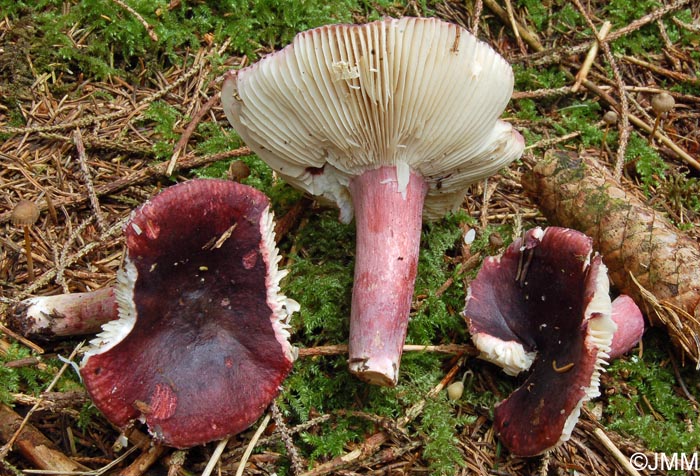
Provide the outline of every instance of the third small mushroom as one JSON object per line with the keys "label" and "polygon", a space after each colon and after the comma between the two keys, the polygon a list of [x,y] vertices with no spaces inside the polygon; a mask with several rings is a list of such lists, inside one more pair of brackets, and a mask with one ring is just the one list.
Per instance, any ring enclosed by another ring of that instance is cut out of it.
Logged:
{"label": "third small mushroom", "polygon": [[354,216],[357,231],[355,273],[350,322],[349,369],[366,382],[391,386],[397,383],[401,353],[407,331],[417,267],[422,221],[438,219],[461,205],[467,186],[494,174],[522,154],[525,141],[508,123],[499,119],[512,95],[513,75],[510,65],[496,52],[461,27],[432,18],[386,19],[363,25],[329,25],[298,34],[292,44],[246,68],[230,72],[222,88],[222,103],[228,119],[250,148],[291,185],[338,205],[342,222],[350,222]]}

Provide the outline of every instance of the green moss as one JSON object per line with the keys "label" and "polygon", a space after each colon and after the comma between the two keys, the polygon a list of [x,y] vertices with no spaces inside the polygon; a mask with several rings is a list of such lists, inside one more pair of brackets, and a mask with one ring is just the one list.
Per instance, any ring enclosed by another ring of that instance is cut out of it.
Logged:
{"label": "green moss", "polygon": [[[348,373],[346,356],[336,356],[299,359],[285,385],[279,405],[291,420],[305,421],[315,414],[331,414],[335,417],[304,436],[302,448],[314,460],[333,457],[348,451],[348,443],[363,441],[369,435],[381,429],[374,423],[346,415],[347,411],[358,411],[386,417],[394,421],[403,416],[410,407],[423,398],[445,376],[442,364],[446,357],[429,353],[405,353],[402,358],[399,384],[394,389],[366,385]],[[337,221],[337,210],[330,209],[310,216],[290,246],[295,252],[289,255],[291,272],[285,283],[285,293],[301,303],[301,309],[293,321],[293,343],[303,347],[347,342],[353,275],[355,238],[354,225],[344,225]],[[415,295],[429,295],[411,317],[408,341],[430,344],[448,343],[464,339],[464,325],[459,313],[464,304],[464,291],[460,278],[439,298],[434,297],[435,291],[457,272],[454,263],[445,257],[456,255],[461,245],[460,223],[471,220],[463,212],[424,226]],[[419,417],[408,425],[407,430],[418,435],[425,440],[423,456],[431,465],[432,474],[452,474],[464,459],[455,440],[464,419],[456,417],[451,403],[441,397],[429,402]]]}
{"label": "green moss", "polygon": [[[34,355],[30,349],[15,343],[10,346],[0,358],[0,402],[11,405],[14,399],[12,393],[23,393],[37,396],[44,391],[64,364],[57,359],[42,359],[40,364],[15,367],[6,367],[6,363],[34,357]],[[83,387],[76,381],[77,377],[69,368],[55,385],[54,390],[63,391],[76,390]]]}
{"label": "green moss", "polygon": [[185,49],[197,50],[209,40],[221,45],[226,40],[230,41],[230,51],[237,55],[245,55],[252,60],[258,59],[261,48],[277,48],[290,42],[295,34],[300,31],[330,23],[352,22],[355,15],[376,19],[380,17],[375,8],[389,8],[395,3],[384,0],[371,3],[357,0],[309,1],[281,0],[181,1],[174,8],[168,0],[131,0],[129,4],[151,28],[157,39],[153,38],[141,21],[114,2],[99,0],[83,0],[79,2],[65,2],[61,0],[41,0],[36,2],[0,0],[0,10],[13,21],[23,18],[32,18],[31,55],[34,67],[38,72],[53,71],[69,74],[80,71],[98,78],[105,78],[111,75],[139,74],[143,65],[156,65],[158,70],[165,70],[169,64],[181,65]]}
{"label": "green moss", "polygon": [[[644,353],[642,357],[632,356],[617,360],[609,367],[606,393],[611,394],[604,410],[608,428],[641,440],[650,451],[672,453],[691,453],[700,447],[700,432],[694,429],[697,424],[697,410],[689,399],[683,394],[668,356],[667,339],[659,332],[650,331],[645,337]],[[700,399],[700,375],[689,365],[679,373],[683,381],[696,400]]]}
{"label": "green moss", "polygon": [[153,146],[156,156],[163,160],[168,159],[172,156],[174,143],[176,142],[180,135],[175,128],[176,123],[181,119],[181,115],[177,109],[163,101],[153,101],[144,112],[142,118],[143,123],[147,123],[156,133],[157,140]]}
{"label": "green moss", "polygon": [[655,148],[649,145],[647,138],[641,136],[635,132],[631,132],[628,145],[626,152],[626,160],[634,162],[636,170],[641,180],[643,186],[648,191],[650,187],[656,187],[665,176],[668,166]]}

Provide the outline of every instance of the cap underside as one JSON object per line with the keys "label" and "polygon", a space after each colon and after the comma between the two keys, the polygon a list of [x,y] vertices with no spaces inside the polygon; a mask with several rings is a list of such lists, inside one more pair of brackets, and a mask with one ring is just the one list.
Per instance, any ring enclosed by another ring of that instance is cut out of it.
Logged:
{"label": "cap underside", "polygon": [[230,77],[222,88],[222,104],[232,125],[251,148],[293,185],[336,202],[342,208],[350,206],[346,188],[351,177],[381,166],[402,164],[425,177],[431,187],[426,200],[425,217],[436,218],[460,202],[467,185],[492,174],[522,154],[523,141],[510,125],[498,120],[512,94],[513,74],[507,62],[488,46],[460,27],[435,19],[404,18],[379,21],[362,25],[330,25],[299,34],[291,45]]}
{"label": "cap underside", "polygon": [[[579,232],[550,226],[543,231],[531,230],[526,237],[527,247],[520,239],[513,243],[500,259],[488,259],[471,285],[465,316],[473,335],[487,335],[511,348],[517,342],[526,351],[536,355],[529,370],[530,374],[521,386],[494,410],[495,423],[501,439],[511,452],[523,456],[538,454],[569,438],[583,402],[598,395],[599,379],[616,327],[612,320],[607,271],[599,255],[593,255],[590,239]],[[499,362],[492,354],[505,354],[492,350],[497,344],[490,342],[491,360],[506,368],[514,362],[509,359]]]}

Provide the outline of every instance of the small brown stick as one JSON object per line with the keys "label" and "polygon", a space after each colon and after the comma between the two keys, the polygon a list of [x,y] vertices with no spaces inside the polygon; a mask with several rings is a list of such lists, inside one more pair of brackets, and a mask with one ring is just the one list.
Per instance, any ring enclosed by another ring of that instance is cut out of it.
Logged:
{"label": "small brown stick", "polygon": [[312,200],[307,197],[303,197],[295,203],[287,212],[276,221],[275,230],[275,234],[278,241],[281,241],[293,228],[305,210],[311,206]]}
{"label": "small brown stick", "polygon": [[[214,470],[229,441],[229,437],[219,441],[215,449],[212,453],[202,473],[202,476],[210,476]],[[250,447],[250,442],[244,454],[244,459],[247,460],[250,455],[248,450]],[[263,420],[265,424],[264,426],[267,426],[267,421],[269,421],[269,415],[266,415],[266,418]],[[251,439],[251,444],[253,441]],[[245,463],[242,464],[245,466]]]}
{"label": "small brown stick", "polygon": [[601,428],[596,428],[593,433],[603,445],[630,476],[641,476],[641,475],[630,462],[630,459],[624,455]]}
{"label": "small brown stick", "polygon": [[82,221],[79,225],[73,229],[68,238],[63,244],[63,248],[59,254],[55,262],[56,274],[56,282],[62,286],[64,293],[68,293],[69,292],[67,284],[65,282],[64,275],[66,268],[66,262],[69,251],[74,243],[89,224],[92,223],[93,217],[88,217],[87,219]]}
{"label": "small brown stick", "polygon": [[8,336],[9,336],[31,349],[35,352],[39,354],[44,354],[44,349],[23,336],[17,333],[0,323],[0,331]]}
{"label": "small brown stick", "polygon": [[488,224],[488,211],[490,200],[498,185],[498,181],[494,181],[489,184],[488,178],[485,178],[483,187],[484,187],[480,213],[480,223],[482,228],[486,228]]}
{"label": "small brown stick", "polygon": [[458,359],[457,363],[453,366],[438,384],[430,390],[424,398],[417,402],[407,410],[404,416],[398,419],[397,426],[400,429],[404,428],[412,421],[420,415],[425,407],[428,399],[434,398],[454,379],[462,365],[462,359]]}
{"label": "small brown stick", "polygon": [[675,17],[671,17],[671,20],[678,26],[689,31],[696,33],[700,33],[700,24],[692,24],[686,23],[679,19]]}
{"label": "small brown stick", "polygon": [[478,36],[478,32],[479,24],[481,16],[483,9],[483,0],[476,0],[474,4],[474,12],[472,18],[472,27],[471,32],[474,36]]}
{"label": "small brown stick", "polygon": [[668,35],[664,22],[660,18],[656,22],[659,33],[665,44],[664,56],[671,62],[676,70],[681,70],[681,63],[679,59],[671,53],[675,50],[673,43]]}
{"label": "small brown stick", "polygon": [[[87,244],[68,259],[66,260],[65,267],[69,266],[83,257],[99,246],[102,246],[102,241],[117,234],[121,231],[128,218],[128,217],[118,221],[107,230],[100,235],[100,240],[93,241]],[[54,268],[49,270],[45,273],[31,285],[14,297],[17,299],[22,299],[29,296],[47,284],[57,276],[57,270]]]}
{"label": "small brown stick", "polygon": [[302,473],[301,476],[320,476],[335,473],[342,468],[362,460],[376,453],[380,446],[388,440],[387,432],[381,431],[370,436],[354,450],[320,465],[307,472]]}
{"label": "small brown stick", "polygon": [[512,99],[516,100],[521,99],[530,99],[543,98],[563,96],[570,94],[572,92],[572,88],[565,86],[564,87],[547,89],[541,89],[529,91],[514,91],[512,95]]}
{"label": "small brown stick", "polygon": [[[614,176],[617,180],[622,176],[625,160],[626,150],[630,132],[629,121],[629,107],[625,90],[625,85],[615,59],[611,51],[607,42],[603,36],[597,35],[597,41],[603,51],[607,61],[611,67],[620,99],[620,119],[618,122],[618,128],[619,134],[617,155],[615,163]],[[590,16],[580,0],[572,0],[581,13],[589,26],[593,31],[597,31]]]}
{"label": "small brown stick", "polygon": [[170,176],[175,168],[177,161],[181,154],[185,149],[188,142],[191,136],[202,119],[211,109],[215,103],[219,100],[220,95],[219,91],[206,102],[194,116],[188,125],[178,141],[175,145],[173,153],[166,168],[165,175]]}
{"label": "small brown stick", "polygon": [[3,455],[0,459],[4,460],[4,455],[14,446],[19,453],[33,464],[36,468],[58,472],[65,472],[88,471],[88,468],[64,455],[49,439],[34,426],[26,423],[21,416],[4,404],[0,404],[0,438],[7,443],[3,448]]}
{"label": "small brown stick", "polygon": [[[104,149],[145,156],[153,156],[154,152],[152,148],[147,146],[128,142],[110,139],[110,140],[98,138],[93,134],[85,134],[83,137],[84,146],[88,149]],[[38,136],[43,139],[64,142],[72,142],[72,138],[55,133],[39,133]]]}
{"label": "small brown stick", "polygon": [[534,34],[529,31],[528,29],[521,25],[515,20],[511,23],[508,12],[501,7],[495,0],[483,0],[484,4],[502,20],[505,24],[512,24],[524,41],[533,49],[538,52],[544,50],[544,46],[539,41]]}
{"label": "small brown stick", "polygon": [[140,14],[127,4],[120,0],[111,0],[116,4],[128,12],[132,15],[143,25],[152,41],[156,42],[158,41],[158,37],[153,27],[149,24],[146,21]]}
{"label": "small brown stick", "polygon": [[[425,345],[405,344],[403,347],[403,352],[428,352],[459,355],[461,354],[472,355],[478,355],[478,351],[471,345],[461,344],[431,345]],[[298,356],[301,358],[321,356],[342,355],[348,353],[348,346],[344,344],[338,344],[336,345],[331,345],[308,348],[298,348]]]}
{"label": "small brown stick", "polygon": [[540,149],[545,148],[549,148],[554,145],[569,141],[570,140],[580,136],[582,131],[576,131],[571,133],[561,136],[544,139],[532,144],[526,146],[525,150]]}
{"label": "small brown stick", "polygon": [[575,82],[571,88],[571,92],[577,92],[580,87],[583,80],[587,78],[589,72],[594,62],[598,52],[600,43],[604,41],[612,26],[611,22],[605,21],[601,27],[597,35],[597,41],[593,42],[583,63],[575,78]]}
{"label": "small brown stick", "polygon": [[147,472],[149,468],[159,460],[164,453],[169,449],[165,446],[153,443],[149,443],[142,453],[137,457],[134,460],[130,465],[123,469],[118,474],[118,476],[141,476]]}
{"label": "small brown stick", "polygon": [[270,407],[270,410],[278,431],[287,451],[287,453],[291,463],[292,474],[296,476],[301,475],[304,471],[302,460],[295,445],[290,431],[276,403],[273,401]]}
{"label": "small brown stick", "polygon": [[31,239],[30,231],[28,226],[23,226],[25,252],[27,261],[27,281],[31,283],[34,279],[34,272],[32,252]]}
{"label": "small brown stick", "polygon": [[[9,439],[5,438],[6,443],[0,450],[0,460],[5,459],[7,455],[11,450],[17,440],[19,440],[23,430],[28,424],[29,420],[41,403],[42,399],[40,398],[37,402],[27,413],[24,418],[14,431],[14,434]],[[63,374],[70,364],[69,362],[76,356],[83,344],[81,341],[74,349],[64,364],[59,370],[53,379],[46,388],[45,392],[50,392]],[[46,468],[50,470],[54,468]],[[40,447],[36,449],[43,449]]]}
{"label": "small brown stick", "polygon": [[653,72],[667,77],[675,81],[688,83],[692,85],[696,85],[700,84],[700,78],[694,77],[687,74],[671,70],[628,55],[623,55],[621,58],[625,61],[648,69]]}
{"label": "small brown stick", "polygon": [[[654,132],[654,137],[678,155],[684,161],[689,165],[697,170],[700,170],[700,163],[687,152],[660,131],[658,130]],[[616,100],[601,88],[589,80],[582,82],[585,87],[599,96],[612,107],[619,111],[621,106]],[[633,114],[629,114],[629,120],[632,124],[650,134],[654,128]]]}
{"label": "small brown stick", "polygon": [[[566,48],[561,48],[554,50],[550,49],[546,50],[544,48],[536,49],[537,53],[519,58],[515,61],[521,62],[528,61],[534,66],[544,66],[556,63],[561,62],[564,57],[578,55],[588,50],[593,42],[586,41],[577,45]],[[632,22],[626,26],[612,32],[606,36],[607,42],[612,42],[633,32],[661,18],[670,13],[680,9],[687,5],[692,0],[676,0],[676,1],[662,7]],[[496,0],[487,0],[491,2]]]}
{"label": "small brown stick", "polygon": [[520,27],[516,21],[513,10],[512,5],[510,0],[505,0],[507,16],[513,32],[517,43],[520,50],[521,54],[526,54],[527,50],[519,33]]}
{"label": "small brown stick", "polygon": [[[167,168],[167,163],[160,163],[154,165],[142,168],[129,176],[96,186],[95,189],[96,196],[108,195],[124,188],[138,184],[157,176],[164,176]],[[199,156],[189,155],[178,162],[177,170],[185,170],[198,167],[222,160],[250,155],[251,153],[249,147],[242,147],[234,150],[203,156]],[[87,200],[86,196],[80,195],[75,197],[59,198],[54,201],[54,206],[58,207],[75,205],[79,205]],[[10,219],[11,211],[0,214],[0,225],[6,222]],[[40,210],[45,210],[46,205],[38,205]]]}
{"label": "small brown stick", "polygon": [[95,215],[99,231],[103,232],[106,228],[105,220],[99,202],[92,179],[87,159],[85,148],[82,139],[82,135],[78,127],[74,132],[73,139],[76,149],[78,155],[78,159],[92,209]]}
{"label": "small brown stick", "polygon": [[266,429],[271,417],[269,413],[266,414],[255,433],[248,444],[239,464],[238,468],[236,472],[236,476],[242,476],[245,469],[245,466],[253,450],[265,429]]}
{"label": "small brown stick", "polygon": [[171,83],[138,102],[135,108],[124,108],[120,110],[100,115],[84,117],[79,119],[58,124],[24,127],[0,127],[0,133],[9,134],[22,134],[47,133],[86,127],[99,122],[103,122],[108,123],[114,120],[125,116],[132,115],[148,107],[151,103],[160,99],[185,82],[200,71],[204,64],[200,64],[188,70]]}

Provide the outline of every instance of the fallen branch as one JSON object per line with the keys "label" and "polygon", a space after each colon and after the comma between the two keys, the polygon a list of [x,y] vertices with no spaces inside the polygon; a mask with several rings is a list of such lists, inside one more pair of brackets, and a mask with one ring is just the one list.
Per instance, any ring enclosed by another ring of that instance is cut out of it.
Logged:
{"label": "fallen branch", "polygon": [[6,405],[0,403],[0,438],[5,443],[13,442],[13,448],[33,464],[36,468],[58,472],[65,472],[86,471],[90,469],[64,455],[47,437],[31,424],[24,424],[21,432],[17,432],[23,424],[23,418]]}
{"label": "fallen branch", "polygon": [[523,176],[523,186],[552,224],[574,228],[587,234],[593,239],[595,248],[602,254],[612,281],[619,291],[633,297],[653,325],[664,326],[669,333],[673,343],[700,366],[700,245],[682,233],[661,214],[648,207],[641,199],[624,189],[611,173],[590,156],[560,151],[550,151],[534,168],[532,172]]}

